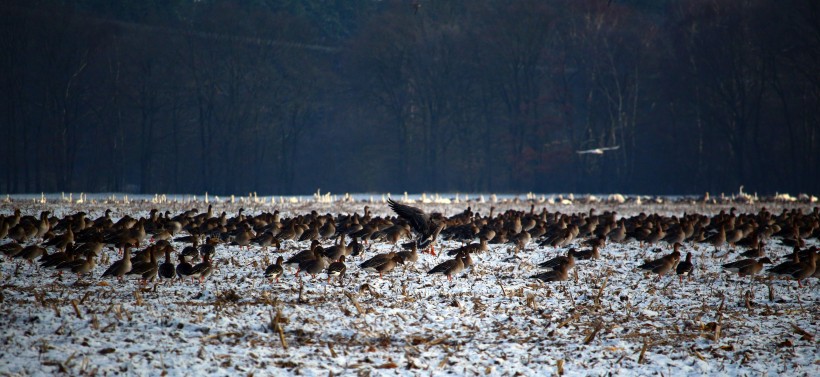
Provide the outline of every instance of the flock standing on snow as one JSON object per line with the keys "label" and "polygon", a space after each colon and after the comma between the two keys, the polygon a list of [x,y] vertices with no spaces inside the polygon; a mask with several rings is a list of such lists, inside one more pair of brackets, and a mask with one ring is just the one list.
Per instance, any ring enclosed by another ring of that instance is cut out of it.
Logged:
{"label": "flock standing on snow", "polygon": [[[509,253],[532,253],[531,244],[556,251],[557,255],[536,265],[544,271],[529,277],[545,282],[565,281],[578,261],[605,261],[607,256],[600,253],[607,243],[637,242],[643,249],[667,244],[673,251],[657,259],[645,261],[637,267],[661,278],[674,272],[682,282],[697,270],[692,250],[682,262],[680,250],[686,244],[696,245],[702,261],[710,257],[737,260],[721,265],[726,271],[752,277],[763,271],[765,264],[781,261],[766,271],[771,277],[793,279],[801,288],[803,280],[820,277],[816,264],[818,254],[816,246],[807,246],[820,238],[820,212],[816,206],[809,214],[796,209],[773,214],[764,208],[754,214],[736,214],[734,209],[714,215],[686,214],[680,217],[642,214],[620,219],[615,211],[564,214],[543,209],[537,213],[533,204],[529,212],[510,210],[503,213],[482,215],[469,209],[448,218],[388,199],[388,205],[397,216],[383,217],[372,215],[366,205],[363,214],[320,214],[316,212],[285,218],[277,211],[248,216],[241,208],[236,216],[214,215],[212,205],[203,214],[193,209],[174,215],[153,209],[147,218],[123,217],[114,222],[108,209],[102,217],[91,220],[84,211],[56,218],[47,210],[38,216],[22,215],[20,211],[0,216],[0,250],[6,258],[40,264],[40,268],[76,274],[78,278],[99,276],[121,280],[134,275],[142,284],[159,279],[203,281],[213,273],[216,245],[244,248],[256,247],[263,253],[284,251],[283,245],[310,241],[310,246],[285,258],[281,255],[263,271],[266,278],[278,281],[292,265],[297,278],[301,272],[313,276],[326,273],[328,282],[335,277],[342,283],[347,271],[346,263],[358,259],[358,268],[384,276],[400,265],[412,265],[419,261],[419,252],[434,254],[437,239],[461,241],[462,247],[438,251],[452,257],[434,266],[427,274],[441,274],[451,280],[474,265],[473,255],[489,252],[491,244],[507,244]],[[767,255],[766,245],[772,242],[782,243],[793,250],[788,255]],[[98,266],[98,259],[106,248],[117,251],[119,259],[107,266]],[[368,256],[369,246],[378,242],[392,244],[391,252]]]}

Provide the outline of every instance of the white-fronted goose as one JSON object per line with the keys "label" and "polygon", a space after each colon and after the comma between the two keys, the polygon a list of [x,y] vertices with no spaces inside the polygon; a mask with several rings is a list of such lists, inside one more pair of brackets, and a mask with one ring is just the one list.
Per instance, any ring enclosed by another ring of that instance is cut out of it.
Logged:
{"label": "white-fronted goose", "polygon": [[410,251],[401,251],[396,254],[401,258],[401,263],[406,266],[415,264],[419,258],[417,245],[414,243],[412,246]]}
{"label": "white-fronted goose", "polygon": [[546,261],[539,264],[538,267],[543,268],[547,268],[554,269],[560,266],[566,266],[568,270],[575,266],[575,258],[574,256],[576,251],[575,248],[570,248],[567,252],[566,256],[557,256],[551,259]]}
{"label": "white-fronted goose", "polygon": [[326,272],[328,276],[328,284],[333,276],[338,276],[340,284],[342,283],[346,270],[345,260],[345,256],[346,255],[342,254],[337,261],[336,261],[327,266]]}
{"label": "white-fronted goose", "polygon": [[322,249],[318,248],[314,250],[314,258],[299,263],[299,268],[296,274],[298,277],[299,271],[304,271],[309,274],[314,278],[318,274],[324,271],[328,264],[327,259],[322,252]]}
{"label": "white-fronted goose", "polygon": [[807,259],[802,261],[800,259],[797,253],[793,254],[793,260],[782,263],[768,270],[770,275],[783,277],[792,278],[798,282],[798,286],[802,287],[801,280],[813,275],[816,270],[816,265],[817,253],[811,250]]}
{"label": "white-fronted goose", "polygon": [[96,266],[96,256],[91,252],[87,252],[84,260],[80,260],[80,262],[72,267],[71,270],[73,273],[77,274],[78,279],[85,275],[91,273]]}
{"label": "white-fronted goose", "polygon": [[192,267],[190,275],[193,278],[198,278],[200,285],[204,279],[208,277],[212,273],[213,269],[212,264],[210,260],[210,255],[204,255],[202,262]]}
{"label": "white-fronted goose", "polygon": [[680,244],[675,244],[673,252],[660,258],[646,262],[638,267],[640,268],[658,274],[658,280],[667,272],[673,269],[677,265],[680,260],[680,253],[678,250]]}
{"label": "white-fronted goose", "polygon": [[679,281],[682,282],[682,276],[689,276],[693,270],[694,266],[692,260],[692,255],[689,251],[685,260],[681,262],[679,262],[676,268],[676,272],[679,277]]}
{"label": "white-fronted goose", "polygon": [[186,259],[181,253],[178,257],[179,262],[176,268],[176,273],[180,279],[184,279],[190,277],[191,277],[193,283],[193,279],[192,275],[193,266]]}
{"label": "white-fronted goose", "polygon": [[328,248],[324,249],[324,255],[331,261],[336,261],[340,260],[340,256],[349,255],[350,253],[345,243],[345,236],[343,233],[338,239],[336,244]]}
{"label": "white-fronted goose", "polygon": [[383,274],[392,270],[402,259],[394,252],[389,252],[389,253],[377,255],[360,264],[360,268],[367,270],[371,270],[379,273],[380,277],[383,277]]}
{"label": "white-fronted goose", "polygon": [[417,244],[420,249],[424,249],[428,246],[431,246],[431,253],[435,255],[434,247],[435,239],[442,230],[446,226],[442,218],[428,214],[418,208],[406,205],[396,202],[388,198],[388,203],[391,209],[401,218],[408,221],[413,230],[419,234],[416,240]]}
{"label": "white-fronted goose", "polygon": [[165,262],[159,265],[158,270],[158,276],[163,279],[172,280],[175,278],[176,274],[175,266],[171,261],[171,251],[174,249],[171,247],[165,247],[164,250],[165,258]]}
{"label": "white-fronted goose", "polygon": [[757,260],[750,258],[724,264],[722,266],[725,270],[738,273],[739,276],[751,276],[755,275],[760,272],[763,268],[765,264],[771,264],[772,262],[768,257],[764,257]]}
{"label": "white-fronted goose", "polygon": [[468,253],[481,253],[488,250],[489,248],[487,240],[483,238],[481,238],[479,243],[472,243],[447,252],[447,256],[454,256],[461,252]]}
{"label": "white-fronted goose", "polygon": [[577,260],[599,259],[600,255],[599,251],[599,247],[597,243],[593,244],[591,249],[585,249],[573,252],[573,257]]}
{"label": "white-fronted goose", "polygon": [[427,274],[442,274],[447,276],[448,281],[452,281],[452,276],[457,274],[464,270],[464,254],[460,253],[453,259],[443,262],[429,270]]}
{"label": "white-fronted goose", "polygon": [[126,274],[131,275],[141,275],[141,282],[146,285],[148,281],[152,281],[156,278],[158,270],[158,264],[155,253],[151,249],[147,252],[149,260],[147,261],[139,261],[135,263],[132,262],[132,266],[131,270]]}
{"label": "white-fronted goose", "polygon": [[101,277],[111,276],[115,277],[121,281],[124,275],[130,271],[132,267],[131,258],[131,249],[130,245],[126,245],[124,249],[123,258],[111,264],[106,270]]}
{"label": "white-fronted goose", "polygon": [[540,280],[544,282],[564,281],[568,279],[568,274],[569,266],[565,264],[563,265],[556,266],[556,268],[545,272],[530,276],[532,278]]}
{"label": "white-fronted goose", "polygon": [[280,254],[277,258],[275,263],[270,265],[265,269],[264,276],[269,279],[275,279],[277,283],[279,279],[283,274],[284,272],[283,263],[284,259]]}

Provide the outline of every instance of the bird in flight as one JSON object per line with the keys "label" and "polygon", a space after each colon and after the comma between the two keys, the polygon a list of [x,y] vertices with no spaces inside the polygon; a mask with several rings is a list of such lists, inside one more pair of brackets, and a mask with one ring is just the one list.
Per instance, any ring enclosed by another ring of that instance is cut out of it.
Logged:
{"label": "bird in flight", "polygon": [[602,147],[593,149],[576,151],[576,153],[581,154],[588,154],[603,155],[605,151],[613,150],[617,150],[621,146],[615,146],[611,147]]}

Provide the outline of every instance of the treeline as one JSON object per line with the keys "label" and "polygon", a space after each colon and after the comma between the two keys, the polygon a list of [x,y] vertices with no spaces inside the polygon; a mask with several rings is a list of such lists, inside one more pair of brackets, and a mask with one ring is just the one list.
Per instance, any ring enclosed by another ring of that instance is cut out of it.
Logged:
{"label": "treeline", "polygon": [[[820,192],[820,3],[812,0],[522,1],[303,0],[215,1],[210,0],[48,1],[7,1],[0,5],[0,157],[0,189],[4,192],[78,191],[295,194],[323,191],[608,192],[667,194],[734,192],[743,184],[746,192]],[[601,155],[575,152],[603,146],[620,146]]]}

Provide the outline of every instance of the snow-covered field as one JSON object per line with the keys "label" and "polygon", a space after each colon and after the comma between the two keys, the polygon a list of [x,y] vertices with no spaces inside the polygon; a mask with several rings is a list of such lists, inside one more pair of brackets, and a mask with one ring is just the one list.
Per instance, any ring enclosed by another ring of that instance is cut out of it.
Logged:
{"label": "snow-covered field", "polygon": [[[216,272],[201,285],[189,282],[152,283],[143,289],[133,277],[124,282],[99,278],[108,264],[97,265],[93,276],[82,279],[11,260],[0,261],[0,375],[324,375],[621,375],[820,375],[820,292],[817,279],[808,279],[800,289],[794,281],[776,280],[769,286],[762,276],[753,282],[722,271],[720,265],[739,258],[736,252],[714,255],[711,246],[685,244],[680,253],[694,253],[695,275],[681,284],[674,274],[659,279],[635,268],[645,261],[670,252],[665,242],[641,249],[639,242],[606,243],[599,260],[578,261],[567,282],[543,283],[528,277],[540,271],[536,264],[567,251],[532,244],[513,257],[511,245],[490,245],[490,251],[473,257],[477,265],[449,282],[444,276],[425,273],[448,256],[422,254],[414,267],[399,267],[382,277],[359,269],[362,256],[349,258],[344,286],[322,276],[294,278],[292,268],[276,283],[263,278],[263,269],[280,255],[276,251],[219,244],[215,256]],[[463,196],[413,205],[450,216],[469,207],[485,215],[493,205],[497,214],[510,209],[529,211],[530,206],[568,213],[615,210],[620,218],[642,212],[675,215],[695,212],[710,215],[736,206],[738,213],[756,213],[763,205],[774,214],[785,208],[811,212],[814,202],[719,200],[712,204],[694,200],[591,201],[514,197],[466,201]],[[151,208],[176,214],[191,208],[206,209],[204,198],[118,197],[35,197],[16,196],[0,203],[0,214],[10,215],[16,207],[31,216],[50,209],[57,217],[84,210],[92,220],[111,207],[113,218],[146,216]],[[361,213],[368,204],[375,215],[393,215],[379,196],[362,195],[348,200],[323,200],[321,196],[290,200],[209,198],[215,212],[234,216],[241,206],[249,216],[278,209],[284,217],[310,213]],[[286,257],[308,247],[308,242],[285,242],[280,252]],[[792,249],[772,241],[766,251],[773,256],[784,255]],[[389,243],[372,243],[364,258],[392,249]],[[461,243],[440,240],[436,249],[451,250]],[[104,260],[118,260],[116,252],[105,248]]]}

